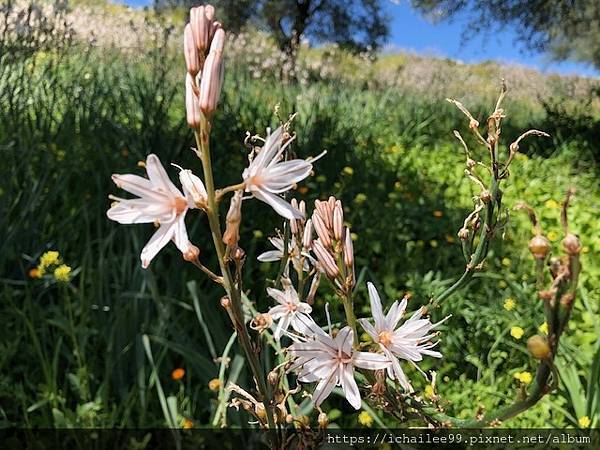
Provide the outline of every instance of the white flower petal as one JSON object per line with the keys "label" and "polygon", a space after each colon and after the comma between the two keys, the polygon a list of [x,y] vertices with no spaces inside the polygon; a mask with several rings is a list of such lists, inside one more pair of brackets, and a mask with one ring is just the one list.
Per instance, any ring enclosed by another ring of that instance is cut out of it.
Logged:
{"label": "white flower petal", "polygon": [[289,220],[294,219],[302,219],[303,217],[302,213],[293,207],[279,196],[263,190],[258,189],[252,192],[256,198],[268,204],[280,215],[285,218]]}
{"label": "white flower petal", "polygon": [[341,386],[344,392],[346,398],[349,403],[357,410],[361,408],[361,399],[359,390],[356,382],[353,375],[353,369],[351,364],[347,364],[346,366],[339,371]]}
{"label": "white flower petal", "polygon": [[173,197],[183,197],[182,193],[177,188],[171,181],[158,157],[154,154],[149,154],[146,160],[146,170],[151,183],[156,187],[161,188],[164,193]]}
{"label": "white flower petal", "polygon": [[141,255],[142,267],[147,268],[151,261],[162,248],[170,241],[174,234],[177,224],[175,220],[174,222],[162,224],[154,234],[142,250]]}
{"label": "white flower petal", "polygon": [[353,362],[354,366],[370,370],[374,370],[383,369],[390,365],[390,359],[386,356],[381,354],[369,352],[354,352],[353,357]]}
{"label": "white flower petal", "polygon": [[379,295],[374,285],[370,281],[367,284],[369,295],[371,308],[371,312],[375,322],[375,327],[378,332],[383,331],[385,327],[385,319],[383,314],[381,300]]}
{"label": "white flower petal", "polygon": [[329,396],[333,389],[338,383],[338,376],[336,367],[333,367],[330,371],[330,373],[318,383],[313,394],[313,401],[316,406],[320,406],[323,401]]}
{"label": "white flower petal", "polygon": [[277,250],[270,250],[272,251],[267,251],[261,254],[257,257],[257,260],[261,262],[272,262],[279,261],[282,259],[283,255],[281,251]]}
{"label": "white flower petal", "polygon": [[118,187],[139,197],[150,198],[158,202],[163,202],[167,200],[165,194],[157,191],[151,181],[138,175],[130,174],[113,174],[112,179],[115,184]]}
{"label": "white flower petal", "polygon": [[176,219],[175,223],[175,227],[173,239],[177,247],[182,253],[186,253],[190,248],[191,244],[188,237],[187,230],[185,224],[185,211]]}
{"label": "white flower petal", "polygon": [[371,338],[374,342],[377,342],[379,338],[377,331],[375,329],[368,319],[362,318],[357,320],[363,328]]}

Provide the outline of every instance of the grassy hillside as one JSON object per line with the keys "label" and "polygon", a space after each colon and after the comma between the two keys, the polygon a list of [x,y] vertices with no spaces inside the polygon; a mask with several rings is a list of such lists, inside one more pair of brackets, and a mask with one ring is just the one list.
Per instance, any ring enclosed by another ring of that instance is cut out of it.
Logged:
{"label": "grassy hillside", "polygon": [[[139,253],[152,228],[119,226],[107,220],[108,193],[116,193],[109,174],[130,172],[151,151],[163,160],[199,170],[184,116],[183,93],[184,63],[180,54],[179,21],[153,18],[117,5],[93,6],[81,3],[66,13],[68,27],[59,19],[45,35],[32,26],[24,38],[3,38],[0,58],[0,282],[0,424],[18,426],[163,426],[165,422],[156,390],[156,378],[177,406],[179,420],[188,419],[199,425],[209,424],[217,407],[217,395],[207,384],[219,376],[220,356],[232,333],[226,315],[218,305],[219,292],[184,264],[174,248],[167,248],[147,271],[139,267]],[[600,281],[599,237],[600,187],[597,182],[598,134],[598,80],[542,75],[532,70],[493,63],[471,65],[408,54],[350,56],[335,48],[303,49],[297,81],[285,83],[278,78],[281,59],[265,34],[248,33],[231,40],[223,99],[213,129],[218,184],[237,182],[246,163],[245,132],[260,133],[277,122],[274,113],[277,104],[282,117],[297,111],[295,152],[302,157],[329,150],[315,168],[315,175],[294,192],[309,203],[331,193],[347,205],[346,217],[356,235],[357,271],[378,284],[389,301],[410,291],[412,308],[424,304],[461,272],[463,262],[456,234],[471,206],[476,187],[464,176],[464,153],[451,132],[457,128],[467,135],[465,117],[443,99],[459,97],[482,123],[493,107],[501,76],[509,83],[505,145],[528,128],[547,130],[553,139],[526,142],[518,156],[503,198],[509,208],[524,199],[540,213],[543,230],[558,250],[561,233],[559,204],[569,186],[578,190],[570,222],[583,241],[584,276],[560,363],[574,369],[574,379],[585,383],[598,344]],[[532,230],[523,214],[512,212],[502,240],[497,242],[482,277],[433,314],[435,319],[453,313],[451,329],[444,332],[441,347],[445,359],[422,368],[438,370],[438,391],[448,411],[469,418],[480,403],[487,408],[516,396],[520,385],[514,375],[533,370],[523,341],[510,336],[511,327],[520,326],[529,336],[540,328],[541,306],[535,297],[534,268],[526,245]],[[249,203],[243,214],[251,219],[242,231],[249,280],[275,277],[278,267],[256,263],[256,256],[268,248],[268,233],[282,224],[263,204]],[[561,384],[556,393],[506,426],[577,426],[581,414],[577,392]],[[35,273],[41,254],[54,249],[73,270],[70,283],[62,283],[52,274]],[[355,426],[357,418],[340,398],[333,398],[325,408],[340,425]],[[203,220],[188,223],[210,266],[214,265]],[[248,293],[260,311],[269,305],[261,282]],[[314,306],[319,312],[332,296],[325,288]],[[357,291],[358,312],[367,308],[365,287]],[[246,417],[231,410],[228,423],[242,425]],[[238,383],[250,385],[249,373],[241,367]],[[183,379],[173,380],[170,372],[181,367],[187,372]],[[420,390],[427,384],[417,373],[409,373]],[[148,342],[157,366],[147,359]],[[509,297],[517,306],[504,308]],[[233,368],[238,348],[231,352]]]}

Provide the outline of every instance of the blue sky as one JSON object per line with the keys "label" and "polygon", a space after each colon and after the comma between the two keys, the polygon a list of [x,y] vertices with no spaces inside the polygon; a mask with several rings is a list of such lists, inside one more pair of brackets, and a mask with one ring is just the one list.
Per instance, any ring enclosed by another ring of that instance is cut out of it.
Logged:
{"label": "blue sky", "polygon": [[[515,41],[516,34],[514,27],[507,27],[498,35],[494,37],[487,37],[480,35],[476,35],[466,43],[462,42],[462,33],[468,18],[459,15],[453,22],[445,22],[437,24],[432,24],[411,8],[407,0],[395,2],[384,0],[384,6],[392,19],[390,45],[396,48],[469,62],[477,62],[487,60],[497,60],[502,62],[519,64],[536,68],[544,72],[555,72],[563,74],[574,74],[600,76],[600,72],[585,64],[570,62],[549,62],[544,54],[525,52],[523,46]],[[151,5],[152,0],[123,0],[122,2],[134,6]]]}

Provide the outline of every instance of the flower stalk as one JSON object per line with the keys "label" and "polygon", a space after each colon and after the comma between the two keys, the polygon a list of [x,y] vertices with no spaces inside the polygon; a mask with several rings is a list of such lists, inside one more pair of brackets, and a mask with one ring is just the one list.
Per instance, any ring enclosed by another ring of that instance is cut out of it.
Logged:
{"label": "flower stalk", "polygon": [[194,130],[195,137],[203,169],[207,195],[207,207],[206,212],[219,264],[224,288],[230,300],[230,308],[227,309],[238,336],[238,340],[244,351],[261,396],[265,404],[267,422],[270,429],[275,429],[275,423],[272,410],[270,406],[271,396],[257,355],[253,348],[245,322],[240,293],[235,284],[230,270],[225,259],[225,249],[223,241],[213,174],[209,139],[211,123],[202,115],[199,128]]}

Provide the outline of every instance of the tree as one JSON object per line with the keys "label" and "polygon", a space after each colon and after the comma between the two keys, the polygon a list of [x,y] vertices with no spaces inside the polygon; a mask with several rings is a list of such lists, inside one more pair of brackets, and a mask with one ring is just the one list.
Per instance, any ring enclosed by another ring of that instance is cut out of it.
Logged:
{"label": "tree", "polygon": [[[285,54],[294,69],[297,53],[302,39],[306,38],[316,42],[334,42],[349,50],[364,50],[368,48],[376,49],[384,43],[389,34],[388,19],[381,6],[382,0],[215,0],[211,2],[218,11],[219,19],[223,21],[225,28],[235,32],[239,31],[249,22],[272,33],[280,50]],[[155,0],[155,7],[161,9],[172,7],[190,7],[200,3],[192,0]]]}
{"label": "tree", "polygon": [[515,24],[519,40],[533,49],[549,52],[556,60],[570,59],[590,63],[600,70],[600,2],[596,0],[410,0],[413,6],[435,20],[452,19],[458,12],[466,12],[470,17],[468,31],[486,32],[508,24]]}

